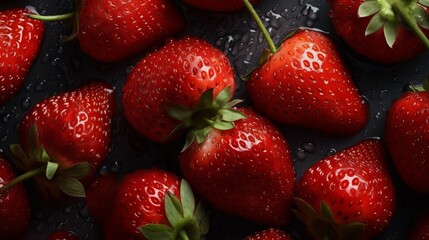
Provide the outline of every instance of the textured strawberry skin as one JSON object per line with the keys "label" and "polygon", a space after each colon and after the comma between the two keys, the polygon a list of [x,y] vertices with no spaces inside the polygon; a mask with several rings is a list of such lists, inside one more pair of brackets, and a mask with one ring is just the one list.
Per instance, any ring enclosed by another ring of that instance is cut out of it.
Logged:
{"label": "textured strawberry skin", "polygon": [[369,119],[369,109],[367,103],[363,100],[351,79],[349,71],[344,65],[332,41],[322,33],[309,30],[304,30],[298,32],[283,43],[277,52],[269,57],[268,61],[252,74],[251,79],[247,84],[247,88],[254,107],[274,120],[287,124],[301,126],[318,130],[329,134],[344,135],[349,135],[357,133],[365,127]]}
{"label": "textured strawberry skin", "polygon": [[106,0],[84,0],[81,7],[79,23],[80,25],[78,37],[82,50],[93,58],[103,62],[108,62],[119,61],[132,56],[137,53],[180,32],[184,29],[185,23],[183,15],[178,10],[172,1],[164,0],[136,0],[128,1]]}
{"label": "textured strawberry skin", "polygon": [[245,238],[244,240],[291,240],[290,236],[286,233],[283,231],[276,229],[270,228],[256,233],[252,235]]}
{"label": "textured strawberry skin", "polygon": [[[30,206],[28,197],[26,192],[22,184],[18,184],[4,193],[0,195],[0,227],[1,239],[5,239],[7,240],[16,238],[23,234],[29,223],[30,213]],[[0,157],[0,187],[2,187],[16,177],[12,170],[10,166],[4,158]]]}
{"label": "textured strawberry skin", "polygon": [[178,177],[172,173],[162,170],[152,169],[146,170],[137,170],[136,172],[126,175],[118,186],[117,190],[112,200],[112,204],[110,214],[107,219],[103,224],[104,236],[106,240],[127,239],[145,239],[143,235],[138,228],[149,223],[159,223],[169,225],[165,212],[164,205],[164,196],[169,191],[180,199],[180,181]]}
{"label": "textured strawberry skin", "polygon": [[30,130],[35,124],[37,128],[39,141],[51,158],[58,162],[61,168],[66,168],[82,162],[88,162],[91,166],[92,173],[97,169],[108,153],[110,141],[110,129],[111,122],[115,109],[115,95],[110,85],[102,82],[96,81],[73,91],[57,95],[42,101],[34,106],[25,116],[19,126],[19,136],[21,145],[25,152],[29,153],[29,136]]}
{"label": "textured strawberry skin", "polygon": [[73,233],[68,231],[62,230],[57,230],[49,235],[48,240],[79,240],[77,236]]}
{"label": "textured strawberry skin", "polygon": [[153,53],[149,54],[138,63],[132,70],[123,88],[122,101],[126,117],[133,127],[138,130],[141,134],[153,141],[160,142],[166,142],[172,138],[165,139],[179,123],[179,122],[168,116],[165,110],[166,103],[176,103],[191,108],[196,106],[201,95],[205,90],[213,88],[215,97],[222,90],[227,87],[231,87],[233,93],[235,89],[234,71],[225,55],[204,40],[188,37],[182,39],[169,41],[166,46]]}
{"label": "textured strawberry skin", "polygon": [[406,29],[402,26],[398,28],[397,38],[395,43],[392,48],[389,47],[384,36],[383,28],[372,35],[365,36],[365,31],[372,17],[360,18],[358,16],[358,7],[366,0],[333,0],[330,1],[332,9],[331,8],[330,14],[336,33],[343,38],[347,45],[359,54],[373,61],[389,64],[408,60],[413,58],[424,50],[424,45],[414,33]]}
{"label": "textured strawberry skin", "polygon": [[[245,7],[242,0],[185,0],[183,1],[187,3],[198,8],[210,10],[215,11],[236,11],[241,9]],[[259,1],[257,0],[250,0],[249,2],[253,4]]]}
{"label": "textured strawberry skin", "polygon": [[356,145],[341,151],[334,155],[328,157],[310,167],[304,174],[298,183],[296,191],[296,196],[301,198],[312,206],[316,211],[320,211],[321,200],[325,202],[331,209],[335,223],[342,225],[353,222],[360,222],[367,225],[363,234],[362,239],[371,239],[380,233],[388,224],[394,212],[396,203],[395,198],[395,190],[386,165],[386,152],[382,143],[378,140],[366,140]]}
{"label": "textured strawberry skin", "polygon": [[0,12],[0,106],[8,100],[15,94],[18,92],[31,66],[39,51],[44,31],[44,26],[42,22],[28,18],[29,11],[24,9],[14,9]]}
{"label": "textured strawberry skin", "polygon": [[429,138],[429,92],[407,92],[400,98],[393,102],[387,116],[385,128],[385,137],[388,148],[397,171],[403,181],[412,188],[420,192],[429,193]]}
{"label": "textured strawberry skin", "polygon": [[286,225],[290,219],[291,197],[295,179],[290,152],[287,142],[276,128],[270,123],[249,109],[238,109],[249,117],[235,122],[235,128],[226,131],[212,130],[207,139],[200,145],[195,142],[179,156],[181,171],[191,185],[200,195],[217,208],[229,214],[239,216],[256,222],[273,226]]}

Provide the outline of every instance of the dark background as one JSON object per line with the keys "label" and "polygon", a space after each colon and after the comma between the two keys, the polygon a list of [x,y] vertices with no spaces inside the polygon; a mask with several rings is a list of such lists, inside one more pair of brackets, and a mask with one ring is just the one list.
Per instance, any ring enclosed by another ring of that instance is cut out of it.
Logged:
{"label": "dark background", "polygon": [[[128,125],[121,110],[119,98],[122,86],[130,69],[144,54],[123,62],[111,64],[102,64],[91,59],[81,52],[76,41],[65,42],[60,41],[71,32],[67,22],[51,22],[46,24],[45,37],[42,48],[19,94],[0,108],[0,153],[10,158],[9,144],[17,142],[17,125],[25,112],[38,102],[55,94],[73,89],[91,80],[102,79],[113,84],[117,91],[119,108],[113,124],[111,153],[99,173],[110,171],[116,173],[120,176],[137,168],[147,168],[151,166],[157,166],[179,173],[176,158],[182,144],[182,139],[167,145],[154,144],[143,138]],[[277,44],[292,30],[298,27],[316,27],[328,32],[337,44],[353,73],[354,80],[370,103],[371,109],[371,120],[365,130],[355,136],[347,138],[331,137],[301,128],[278,125],[290,143],[298,179],[309,166],[326,156],[368,137],[383,137],[385,116],[392,100],[400,96],[405,86],[411,82],[419,83],[428,73],[429,54],[425,53],[414,60],[404,63],[386,66],[369,62],[354,55],[334,33],[328,16],[329,6],[324,0],[266,0],[255,6]],[[265,41],[253,21],[245,10],[227,14],[198,10],[185,5],[178,1],[186,16],[188,24],[185,34],[203,37],[227,55],[236,71],[236,79],[239,86],[236,97],[247,99],[240,77],[245,75],[257,65],[259,56],[265,45]],[[80,239],[102,239],[98,227],[94,224],[87,211],[84,199],[66,199],[56,203],[42,203],[36,197],[32,197],[32,218],[28,239],[46,239],[49,233],[57,229],[71,230],[79,235]],[[402,185],[395,175],[397,190],[398,208],[390,227],[377,239],[405,239],[405,235],[416,213],[421,212],[428,198],[414,193]],[[207,240],[229,239],[239,239],[264,227],[213,211],[210,230]],[[0,1],[0,10],[18,6],[33,5],[43,15],[51,15],[69,12],[74,8],[71,0],[34,0],[30,1]],[[285,229],[297,239],[306,239],[302,234],[298,223],[294,223]],[[29,181],[26,186],[32,196],[36,196]]]}

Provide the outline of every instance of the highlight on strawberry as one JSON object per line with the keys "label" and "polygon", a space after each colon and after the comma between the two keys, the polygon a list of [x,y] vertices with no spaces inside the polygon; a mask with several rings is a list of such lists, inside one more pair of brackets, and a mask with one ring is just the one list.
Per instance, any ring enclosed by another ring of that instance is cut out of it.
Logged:
{"label": "highlight on strawberry", "polygon": [[28,10],[19,8],[17,9],[5,10],[0,12],[0,34],[1,38],[0,45],[0,106],[2,105],[19,91],[39,51],[44,35],[44,26],[43,22],[26,17],[32,13]]}
{"label": "highlight on strawberry", "polygon": [[347,45],[359,54],[373,61],[390,64],[408,60],[414,58],[423,51],[425,47],[429,48],[428,32],[429,24],[429,2],[424,0],[337,0],[328,0],[332,7],[330,14],[336,33],[343,38]]}
{"label": "highlight on strawberry", "polygon": [[369,109],[368,104],[363,98],[352,80],[350,72],[342,60],[340,54],[331,39],[320,31],[313,29],[301,29],[292,34],[277,48],[253,7],[248,1],[244,0],[252,16],[257,23],[267,41],[270,51],[261,57],[262,62],[261,66],[252,72],[246,83],[249,96],[255,109],[261,112],[270,118],[285,124],[296,125],[317,130],[331,135],[353,135],[364,129],[369,120]]}
{"label": "highlight on strawberry", "polygon": [[46,199],[52,197],[56,198],[63,192],[68,195],[78,197],[85,197],[85,190],[80,180],[94,173],[108,154],[110,142],[110,133],[111,123],[115,109],[115,97],[114,92],[110,85],[100,81],[96,81],[72,91],[53,96],[38,103],[27,113],[19,125],[19,136],[20,144],[14,144],[9,147],[14,157],[14,164],[21,170],[25,172],[1,188],[0,194],[5,192],[16,184],[30,178],[35,181],[38,192]]}
{"label": "highlight on strawberry", "polygon": [[418,85],[411,85],[411,91],[407,91],[399,98],[393,102],[388,112],[385,127],[385,139],[395,167],[397,172],[405,184],[415,190],[422,193],[429,193],[429,188],[428,184],[429,178],[429,145],[429,80],[425,80],[424,84]]}
{"label": "highlight on strawberry", "polygon": [[293,211],[297,218],[305,225],[308,236],[318,240],[330,239],[331,240],[372,239],[381,233],[389,224],[395,211],[396,202],[394,185],[387,167],[387,152],[382,142],[376,139],[368,139],[317,162],[307,170],[299,181],[296,189],[295,200],[297,209]]}

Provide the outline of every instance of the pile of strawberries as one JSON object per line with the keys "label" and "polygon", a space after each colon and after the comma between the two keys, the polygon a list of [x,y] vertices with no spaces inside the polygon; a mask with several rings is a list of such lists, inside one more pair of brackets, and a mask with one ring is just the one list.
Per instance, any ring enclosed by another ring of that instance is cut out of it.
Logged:
{"label": "pile of strawberries", "polygon": [[[429,188],[429,82],[412,83],[402,97],[394,101],[388,111],[383,136],[362,140],[314,163],[297,179],[293,154],[284,133],[278,127],[289,126],[310,129],[327,136],[340,139],[357,135],[366,128],[371,117],[370,106],[358,89],[349,66],[328,34],[318,29],[298,28],[276,47],[253,6],[264,5],[266,0],[184,0],[179,3],[169,0],[83,0],[74,2],[75,12],[56,16],[43,16],[24,8],[0,10],[0,105],[9,104],[22,89],[29,71],[37,56],[42,54],[40,46],[49,33],[44,21],[71,21],[75,31],[68,41],[75,41],[87,57],[106,65],[138,58],[122,85],[113,85],[102,79],[95,79],[76,88],[54,94],[32,106],[21,119],[14,133],[18,139],[0,159],[0,239],[26,239],[32,212],[30,201],[51,203],[69,198],[85,198],[88,211],[100,230],[103,239],[198,240],[210,235],[211,219],[213,211],[257,225],[245,239],[327,239],[331,240],[374,239],[389,227],[397,211],[398,192],[396,188],[400,183],[425,198]],[[344,0],[329,0],[332,23],[337,34],[349,46],[347,50],[362,57],[367,64],[395,64],[410,61],[429,47],[429,2],[425,0],[358,1]],[[247,8],[266,40],[268,50],[251,60],[261,64],[246,76],[237,77],[229,59],[219,50],[202,37],[184,35],[186,19],[179,6],[206,12],[222,12],[234,14]],[[177,162],[178,168],[172,171],[159,161],[149,168],[136,167],[122,175],[97,171],[115,147],[111,142],[113,123],[120,117],[140,138],[153,144],[166,145],[179,142],[182,146],[171,161]],[[429,235],[429,218],[424,216],[418,219],[407,235],[407,239],[426,239]],[[49,239],[77,239],[73,232],[53,232]],[[245,86],[247,99],[235,99],[238,86]],[[28,197],[28,187],[35,196]],[[290,233],[291,224],[296,230]]]}

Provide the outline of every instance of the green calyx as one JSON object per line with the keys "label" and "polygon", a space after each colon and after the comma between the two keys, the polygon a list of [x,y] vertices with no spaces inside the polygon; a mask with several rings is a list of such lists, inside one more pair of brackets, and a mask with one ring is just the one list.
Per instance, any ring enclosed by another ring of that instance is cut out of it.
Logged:
{"label": "green calyx", "polygon": [[298,198],[295,198],[295,202],[298,209],[294,209],[292,210],[295,215],[299,220],[305,224],[307,233],[314,239],[319,240],[345,240],[362,239],[358,237],[362,234],[366,224],[358,222],[354,222],[343,225],[336,224],[333,218],[332,213],[328,205],[323,201],[321,201],[320,209],[320,213],[318,212],[310,205],[302,199]]}
{"label": "green calyx", "polygon": [[428,49],[429,47],[429,41],[425,34],[423,33],[422,28],[429,29],[429,15],[426,11],[426,8],[429,7],[429,0],[367,0],[361,4],[358,10],[358,16],[362,18],[367,17],[372,17],[365,31],[365,36],[370,35],[382,29],[387,43],[392,48],[397,38],[398,28],[401,24],[405,27],[413,31],[421,40]]}
{"label": "green calyx", "polygon": [[195,199],[190,186],[189,185],[186,180],[182,179],[180,187],[180,201],[175,195],[170,192],[166,193],[164,198],[165,206],[165,212],[170,225],[158,224],[146,224],[139,229],[144,236],[149,240],[157,240],[161,239],[166,240],[197,240],[204,239],[209,229],[209,221],[208,212],[201,200],[195,207]]}
{"label": "green calyx", "polygon": [[85,197],[85,191],[83,185],[78,181],[86,177],[90,172],[90,166],[87,162],[79,163],[67,168],[61,167],[57,161],[48,154],[40,143],[36,125],[33,125],[30,130],[29,137],[29,151],[26,153],[22,147],[18,144],[11,144],[10,149],[15,158],[13,159],[14,163],[20,170],[25,171],[25,173],[19,176],[0,189],[0,193],[3,193],[15,185],[27,179],[33,178],[40,184],[38,187],[43,193],[46,199],[50,196],[54,197],[58,197],[61,191],[68,195],[75,197]]}
{"label": "green calyx", "polygon": [[247,117],[246,115],[236,110],[232,109],[232,107],[243,101],[236,99],[229,101],[232,95],[231,86],[224,89],[214,98],[213,93],[213,89],[206,90],[200,97],[198,104],[195,109],[190,109],[182,105],[173,103],[166,104],[165,108],[168,114],[173,118],[181,122],[166,138],[167,138],[176,133],[187,129],[186,142],[182,152],[186,150],[195,140],[200,144],[205,140],[212,129],[225,130],[229,130],[235,127],[234,122]]}
{"label": "green calyx", "polygon": [[429,91],[429,78],[428,78],[424,80],[422,84],[417,84],[419,85],[412,84],[414,83],[409,84],[409,90],[413,91],[414,92],[420,92]]}

